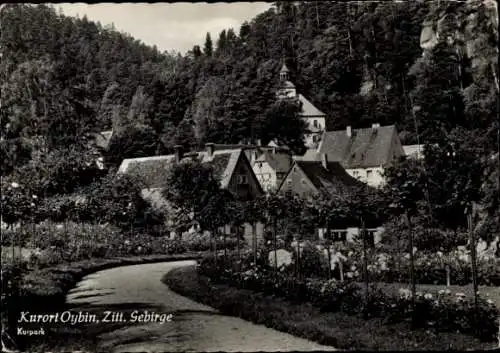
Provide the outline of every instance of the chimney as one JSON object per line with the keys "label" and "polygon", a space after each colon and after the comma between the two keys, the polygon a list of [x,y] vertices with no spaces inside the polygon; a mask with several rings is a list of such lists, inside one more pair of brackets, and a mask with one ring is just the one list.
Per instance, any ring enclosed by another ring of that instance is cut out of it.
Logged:
{"label": "chimney", "polygon": [[175,162],[178,163],[179,163],[182,158],[182,145],[176,145],[174,146],[175,156]]}
{"label": "chimney", "polygon": [[372,125],[372,129],[376,129],[380,127],[380,124],[379,123],[375,123],[373,124]]}
{"label": "chimney", "polygon": [[328,170],[328,160],[327,155],[326,153],[322,153],[321,155],[321,159],[322,165],[324,169]]}
{"label": "chimney", "polygon": [[352,131],[351,126],[347,126],[346,131],[347,136],[350,137],[352,136]]}
{"label": "chimney", "polygon": [[209,157],[212,157],[215,149],[214,143],[206,143],[205,146],[205,148]]}

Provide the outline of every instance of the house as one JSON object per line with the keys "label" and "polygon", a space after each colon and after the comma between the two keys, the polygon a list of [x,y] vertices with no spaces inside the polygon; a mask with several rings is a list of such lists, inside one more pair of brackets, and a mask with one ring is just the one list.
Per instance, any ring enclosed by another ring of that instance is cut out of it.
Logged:
{"label": "house", "polygon": [[253,170],[263,189],[266,192],[277,190],[283,179],[290,169],[293,162],[291,152],[286,149],[281,151],[276,147],[264,151],[258,158],[256,158],[253,164]]}
{"label": "house", "polygon": [[[289,191],[305,198],[324,192],[330,193],[343,192],[350,187],[356,186],[362,183],[347,173],[340,163],[336,162],[329,162],[326,154],[321,154],[321,161],[312,161],[296,160],[279,187],[279,192],[285,192]],[[353,242],[361,230],[356,227],[347,227],[344,225],[337,224],[327,231],[323,225],[317,228],[317,235],[319,239],[323,239],[327,238],[334,242]],[[368,236],[372,236],[374,244],[380,242],[380,236],[383,231],[382,227],[367,229]]]}
{"label": "house", "polygon": [[292,163],[292,154],[290,149],[285,146],[279,146],[272,141],[266,146],[262,145],[259,139],[255,144],[242,144],[231,145],[215,144],[214,146],[215,150],[238,148],[242,149],[250,163],[255,174],[262,188],[266,192],[276,190],[283,177],[288,171]]}
{"label": "house", "polygon": [[423,154],[423,145],[415,144],[417,145],[404,145],[402,146],[404,151],[407,158],[416,159],[418,160],[423,159],[424,155]]}
{"label": "house", "polygon": [[107,131],[103,131],[94,135],[94,142],[97,147],[102,150],[107,150],[108,147],[111,139],[113,135],[113,130],[109,130]]}
{"label": "house", "polygon": [[[172,206],[162,197],[162,192],[168,170],[175,164],[192,159],[196,159],[203,163],[208,163],[213,166],[216,175],[219,179],[221,184],[221,188],[228,190],[241,199],[252,199],[262,195],[263,191],[253,171],[250,163],[243,148],[223,149],[216,149],[215,144],[206,144],[206,151],[184,154],[181,146],[176,146],[175,154],[129,159],[124,159],[117,173],[135,175],[146,185],[142,192],[143,197],[151,202],[154,206],[166,209],[172,211]],[[245,235],[251,234],[251,229],[250,225],[245,225]],[[230,233],[230,228],[226,227],[224,229],[225,233]],[[262,226],[259,226],[258,231],[262,236]]]}
{"label": "house", "polygon": [[208,163],[212,165],[216,174],[220,181],[222,188],[230,191],[239,197],[245,199],[249,199],[260,196],[263,192],[261,187],[242,148],[232,149],[224,149],[216,150],[214,144],[206,144],[206,150],[201,152],[196,152],[187,154],[183,154],[181,146],[176,146],[175,154],[169,155],[138,158],[124,160],[119,169],[118,173],[127,173],[138,175],[148,188],[146,189],[156,189],[161,188],[165,181],[167,171],[173,164],[190,159],[196,159],[203,163]]}
{"label": "house", "polygon": [[111,139],[113,135],[113,129],[108,131],[103,131],[99,133],[95,133],[93,137],[92,143],[92,147],[94,147],[96,151],[96,155],[98,155],[96,162],[100,169],[104,169],[105,166],[104,161],[104,154],[107,150]]}
{"label": "house", "polygon": [[344,192],[347,188],[361,184],[361,183],[347,173],[340,163],[336,162],[329,162],[327,154],[321,154],[321,161],[295,161],[290,169],[283,179],[278,190],[280,192],[291,192],[305,198],[315,195],[321,192]]}
{"label": "house", "polygon": [[373,124],[371,128],[352,129],[349,125],[345,130],[332,131],[324,132],[317,148],[308,150],[302,157],[295,158],[298,160],[319,160],[322,154],[326,154],[330,161],[339,162],[351,176],[372,186],[377,187],[383,185],[384,181],[383,172],[384,167],[406,154],[400,142],[395,125],[385,126],[381,126],[378,124]]}
{"label": "house", "polygon": [[298,100],[302,108],[299,115],[306,124],[307,128],[305,135],[305,146],[311,148],[316,147],[322,134],[326,127],[326,114],[320,110],[304,96],[297,92],[296,86],[289,80],[289,70],[284,63],[280,71],[280,85],[276,94],[278,99],[289,99]]}

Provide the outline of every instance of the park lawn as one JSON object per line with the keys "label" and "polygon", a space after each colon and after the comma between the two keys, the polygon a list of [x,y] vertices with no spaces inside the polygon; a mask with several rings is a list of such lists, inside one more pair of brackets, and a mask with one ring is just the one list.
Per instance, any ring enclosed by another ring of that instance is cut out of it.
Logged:
{"label": "park lawn", "polygon": [[242,318],[249,321],[322,344],[331,346],[344,350],[390,350],[394,351],[407,350],[487,350],[496,347],[496,342],[484,343],[471,336],[457,333],[437,333],[430,330],[411,330],[408,321],[395,324],[385,324],[383,319],[373,319],[365,320],[360,317],[348,315],[342,312],[330,313],[325,313],[309,304],[294,304],[280,298],[224,285],[211,283],[208,278],[198,275],[194,267],[186,267],[173,270],[166,274],[163,280],[173,291],[219,310],[225,314]]}

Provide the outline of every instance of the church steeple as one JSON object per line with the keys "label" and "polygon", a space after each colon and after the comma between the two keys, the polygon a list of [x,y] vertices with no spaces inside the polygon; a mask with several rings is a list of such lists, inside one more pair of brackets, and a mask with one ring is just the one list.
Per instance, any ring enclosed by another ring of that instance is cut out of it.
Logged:
{"label": "church steeple", "polygon": [[289,79],[289,70],[286,65],[284,61],[282,67],[280,71],[280,80],[283,81],[288,81]]}

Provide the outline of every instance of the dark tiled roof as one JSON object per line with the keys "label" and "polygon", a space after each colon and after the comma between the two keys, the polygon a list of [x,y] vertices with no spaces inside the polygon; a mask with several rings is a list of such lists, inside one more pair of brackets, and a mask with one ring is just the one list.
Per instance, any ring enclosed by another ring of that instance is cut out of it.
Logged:
{"label": "dark tiled roof", "polygon": [[392,140],[396,132],[395,125],[374,128],[352,129],[352,137],[348,136],[345,130],[326,132],[322,135],[322,140],[318,148],[318,154],[326,153],[329,160],[339,162],[346,168],[355,168],[374,167],[383,165],[390,161],[390,155]]}
{"label": "dark tiled roof", "polygon": [[325,169],[321,161],[296,161],[296,164],[306,175],[318,190],[326,190],[332,192],[345,189],[354,186],[360,185],[359,181],[349,175],[341,165],[337,162],[328,162],[327,165],[328,169]]}
{"label": "dark tiled roof", "polygon": [[256,159],[256,162],[266,162],[278,173],[284,173],[288,172],[291,166],[291,159],[289,156],[279,153],[274,154],[270,152],[266,151],[260,157]]}
{"label": "dark tiled roof", "polygon": [[160,156],[139,158],[124,160],[121,165],[119,171],[120,172],[136,176],[145,184],[146,188],[159,188],[163,187],[166,179],[168,170],[174,162],[174,155],[168,155],[166,156]]}
{"label": "dark tiled roof", "polygon": [[[175,163],[175,155],[165,155],[163,156],[158,156],[129,159],[125,159],[122,163],[119,169],[119,173],[124,173],[137,176],[141,181],[145,183],[146,189],[163,187],[167,174],[168,169]],[[213,166],[215,175],[219,178],[222,187],[226,188],[229,184],[230,179],[236,166],[238,159],[242,151],[241,149],[235,149],[231,150],[221,150],[215,151],[213,155],[209,156],[207,152],[201,152],[190,154],[186,154],[182,161],[194,158],[203,163],[208,163]]]}

